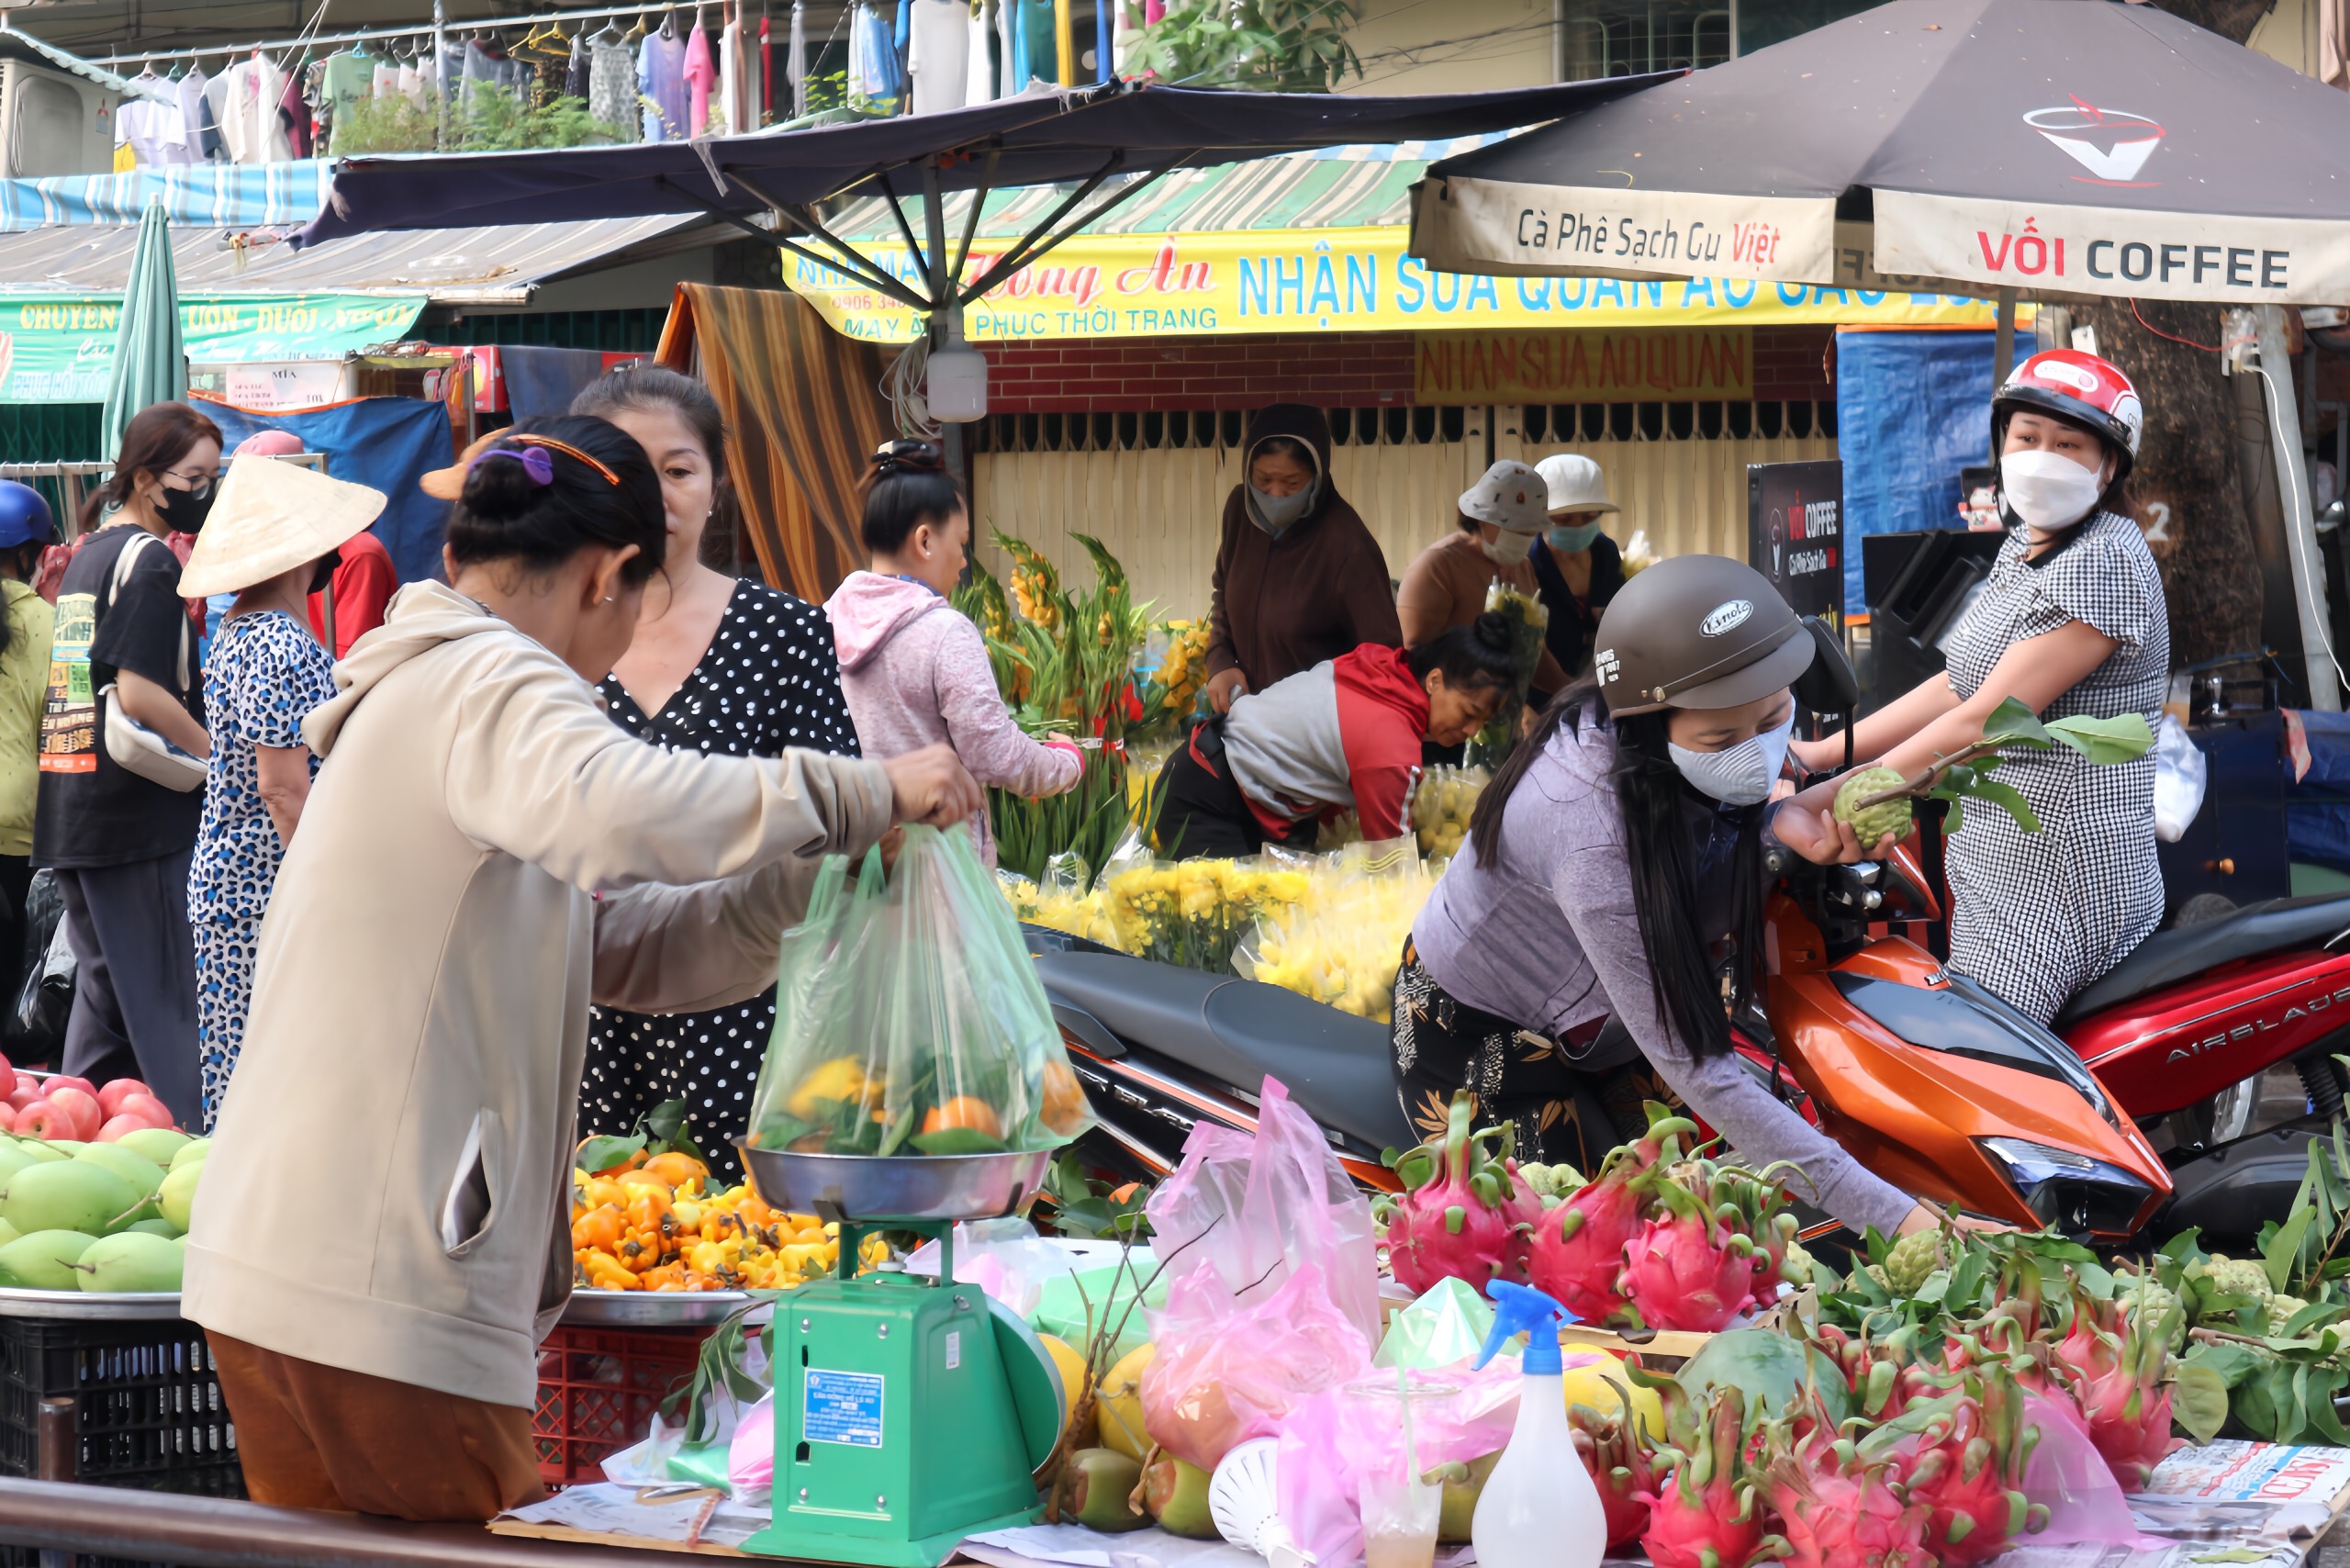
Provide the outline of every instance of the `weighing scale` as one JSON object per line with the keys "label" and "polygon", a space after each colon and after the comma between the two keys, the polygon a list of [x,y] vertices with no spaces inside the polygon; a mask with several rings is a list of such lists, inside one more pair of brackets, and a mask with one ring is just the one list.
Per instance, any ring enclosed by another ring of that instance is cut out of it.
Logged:
{"label": "weighing scale", "polygon": [[[1035,1522],[1041,1506],[1032,1472],[1047,1459],[1066,1422],[1069,1402],[1052,1360],[1027,1324],[978,1288],[954,1280],[953,1233],[956,1221],[1013,1215],[1033,1198],[1051,1162],[1049,1150],[952,1157],[826,1155],[740,1148],[759,1198],[776,1210],[815,1214],[840,1226],[838,1274],[808,1282],[779,1301],[767,1337],[776,1383],[773,1523],[744,1544],[753,1553],[896,1568],[938,1568],[968,1535]],[[856,1277],[862,1238],[880,1229],[921,1232],[940,1243],[937,1277],[890,1271]]]}

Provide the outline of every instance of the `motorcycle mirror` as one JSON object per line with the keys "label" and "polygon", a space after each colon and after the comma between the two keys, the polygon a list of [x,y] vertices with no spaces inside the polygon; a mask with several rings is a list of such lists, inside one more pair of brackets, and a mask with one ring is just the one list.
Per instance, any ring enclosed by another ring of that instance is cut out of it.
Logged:
{"label": "motorcycle mirror", "polygon": [[1811,714],[1838,713],[1850,721],[1861,699],[1857,679],[1837,633],[1818,617],[1805,617],[1801,623],[1815,644],[1815,658],[1793,685],[1796,698]]}

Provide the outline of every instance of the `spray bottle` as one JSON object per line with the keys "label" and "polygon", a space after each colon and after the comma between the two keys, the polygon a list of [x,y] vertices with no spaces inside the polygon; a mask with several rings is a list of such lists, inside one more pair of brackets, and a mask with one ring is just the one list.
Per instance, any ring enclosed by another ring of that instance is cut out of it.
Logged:
{"label": "spray bottle", "polygon": [[1513,1434],[1483,1487],[1472,1516],[1472,1539],[1478,1568],[1597,1568],[1606,1550],[1606,1527],[1600,1496],[1574,1448],[1565,1408],[1557,1324],[1568,1315],[1542,1291],[1496,1280],[1488,1288],[1495,1307],[1494,1324],[1475,1365],[1482,1368],[1515,1334],[1528,1332],[1518,1409]]}

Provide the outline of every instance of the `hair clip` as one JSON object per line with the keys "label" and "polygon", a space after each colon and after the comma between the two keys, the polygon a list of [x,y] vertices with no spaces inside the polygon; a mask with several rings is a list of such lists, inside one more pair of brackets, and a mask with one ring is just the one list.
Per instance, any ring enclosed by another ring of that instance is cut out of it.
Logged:
{"label": "hair clip", "polygon": [[873,461],[877,476],[884,476],[901,471],[944,471],[946,466],[943,452],[936,444],[924,441],[899,439],[884,442],[876,451]]}
{"label": "hair clip", "polygon": [[[514,442],[534,447],[564,453],[588,465],[604,477],[608,484],[619,486],[619,476],[609,466],[578,448],[560,440],[533,433],[520,433],[509,438]],[[552,476],[552,466],[550,462],[548,473]]]}
{"label": "hair clip", "polygon": [[481,454],[482,458],[509,458],[521,463],[529,477],[536,484],[543,486],[552,483],[554,470],[552,457],[545,450],[535,446],[526,450],[494,449]]}

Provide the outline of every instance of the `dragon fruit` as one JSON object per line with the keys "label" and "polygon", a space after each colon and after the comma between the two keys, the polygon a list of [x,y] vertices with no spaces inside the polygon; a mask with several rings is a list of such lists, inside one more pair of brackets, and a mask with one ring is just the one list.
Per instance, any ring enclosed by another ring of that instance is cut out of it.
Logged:
{"label": "dragon fruit", "polygon": [[1585,1323],[1598,1325],[1618,1316],[1628,1304],[1618,1289],[1626,1246],[1635,1238],[1651,1206],[1650,1188],[1656,1182],[1658,1163],[1678,1159],[1679,1140],[1698,1131],[1695,1123],[1684,1117],[1655,1118],[1642,1139],[1612,1151],[1595,1178],[1547,1213],[1534,1229],[1529,1260],[1532,1283]]}
{"label": "dragon fruit", "polygon": [[1789,1568],[1934,1568],[1934,1560],[1925,1542],[1930,1510],[1926,1502],[1908,1498],[1897,1479],[1895,1460],[1863,1461],[1851,1440],[1831,1440],[1824,1427],[1799,1441],[1785,1441],[1774,1427],[1764,1494],[1780,1520]]}
{"label": "dragon fruit", "polygon": [[1883,1426],[1863,1441],[1860,1451],[1864,1459],[1897,1452],[1904,1464],[1903,1484],[1909,1497],[1931,1509],[1924,1540],[1943,1568],[1964,1568],[1993,1559],[2022,1535],[2046,1528],[2047,1508],[2030,1504],[2021,1487],[2023,1472],[2041,1434],[2022,1421],[2022,1394],[2006,1368],[1996,1366],[1964,1378],[1955,1391],[1914,1406],[1901,1420]]}
{"label": "dragon fruit", "polygon": [[1754,1244],[1750,1237],[1724,1226],[1719,1217],[1677,1184],[1666,1182],[1655,1188],[1667,1211],[1663,1217],[1648,1220],[1625,1249],[1625,1262],[1616,1290],[1635,1305],[1644,1322],[1652,1328],[1712,1332],[1727,1328],[1754,1300]]}
{"label": "dragon fruit", "polygon": [[1446,1132],[1393,1162],[1407,1186],[1404,1194],[1378,1199],[1373,1217],[1383,1228],[1387,1259],[1395,1281],[1417,1294],[1448,1278],[1462,1279],[1482,1292],[1495,1277],[1524,1283],[1528,1277],[1528,1227],[1544,1214],[1539,1197],[1514,1179],[1514,1162],[1494,1157],[1484,1147],[1487,1140],[1507,1136],[1501,1127],[1472,1132],[1476,1100],[1466,1089],[1456,1092],[1449,1107]]}
{"label": "dragon fruit", "polygon": [[2185,1442],[2172,1438],[2169,1339],[2171,1321],[2131,1321],[2125,1303],[2098,1300],[2076,1290],[2072,1327],[2049,1357],[2056,1378],[2074,1396],[2094,1445],[2124,1491],[2142,1491],[2154,1467]]}
{"label": "dragon fruit", "polygon": [[1745,1568],[1764,1548],[1767,1522],[1745,1460],[1750,1440],[1742,1395],[1734,1386],[1716,1388],[1702,1428],[1689,1450],[1664,1450],[1658,1458],[1667,1469],[1657,1490],[1640,1495],[1649,1510],[1649,1522],[1640,1542],[1655,1568]]}
{"label": "dragon fruit", "polygon": [[1644,1496],[1653,1488],[1650,1449],[1633,1431],[1633,1420],[1628,1411],[1599,1412],[1579,1405],[1569,1408],[1570,1429],[1577,1452],[1593,1479],[1601,1499],[1610,1551],[1618,1551],[1639,1540],[1650,1525],[1650,1506]]}

